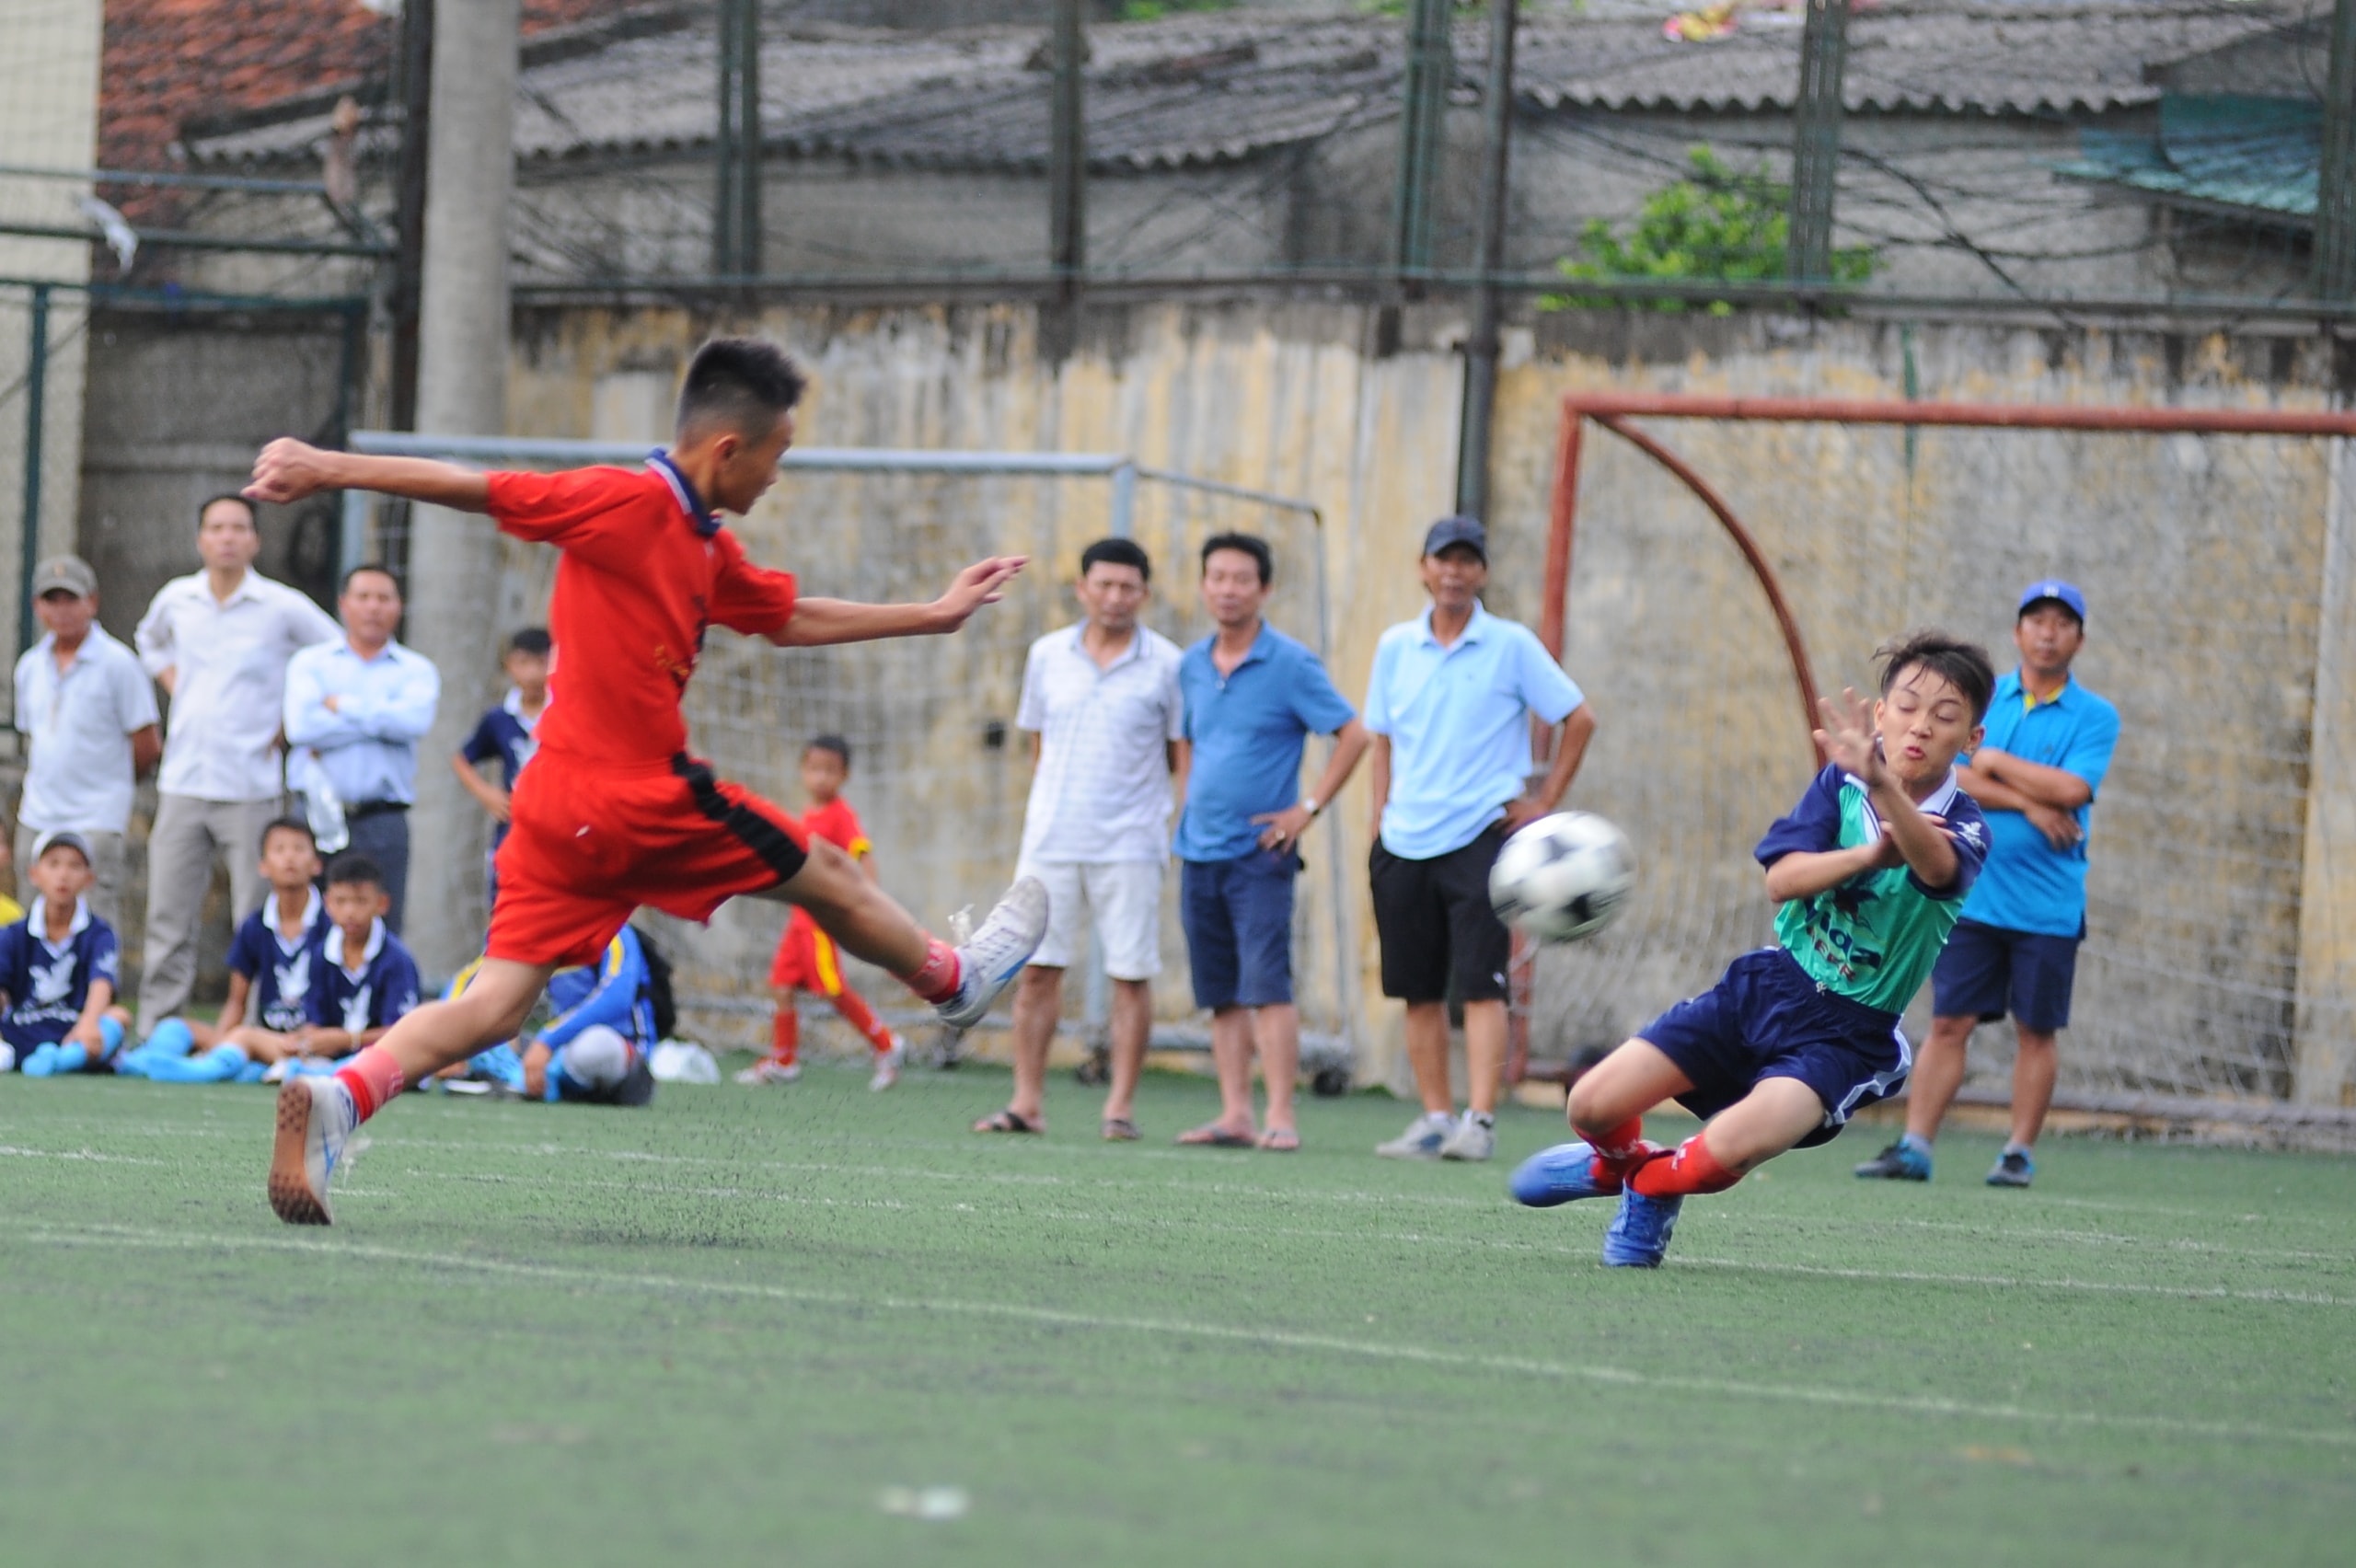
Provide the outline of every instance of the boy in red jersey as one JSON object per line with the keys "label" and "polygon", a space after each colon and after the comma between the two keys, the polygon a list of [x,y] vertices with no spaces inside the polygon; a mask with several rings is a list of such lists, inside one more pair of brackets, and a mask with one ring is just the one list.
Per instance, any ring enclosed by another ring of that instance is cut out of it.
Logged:
{"label": "boy in red jersey", "polygon": [[[877,1058],[870,1090],[884,1090],[895,1085],[906,1055],[905,1043],[875,1018],[861,997],[843,982],[836,946],[803,909],[793,908],[773,961],[769,982],[776,1003],[771,1055],[735,1075],[737,1083],[750,1085],[792,1082],[799,1078],[797,991],[808,990],[830,999],[837,1013],[871,1043]],[[800,760],[803,783],[811,803],[800,821],[808,836],[830,842],[852,857],[871,881],[877,880],[870,845],[855,812],[839,794],[850,773],[849,744],[841,736],[825,733],[812,740]]]}
{"label": "boy in red jersey", "polygon": [[560,548],[549,622],[559,653],[533,765],[518,778],[484,960],[461,997],[419,1008],[332,1077],[291,1079],[281,1092],[268,1194],[287,1223],[329,1224],[329,1182],[352,1131],[404,1089],[518,1031],[552,972],[595,961],[640,905],[699,921],[736,894],[773,897],[801,907],[842,948],[901,977],[955,1029],[976,1023],[1035,949],[1046,926],[1046,892],[1034,878],[1018,881],[966,944],[953,949],[919,928],[834,845],[809,838],[788,813],[714,775],[688,752],[681,699],[711,624],[791,647],[951,632],[999,594],[1024,560],[997,557],[971,565],[930,605],[871,605],[799,596],[792,576],[752,565],[717,512],[746,513],[773,482],[805,379],[782,350],[756,339],[708,341],[687,367],[672,448],[652,454],[644,469],[486,474],[432,460],[328,453],[287,438],[270,443],[257,459],[249,498],[283,504],[329,489],[365,489],[491,517],[509,535]]}

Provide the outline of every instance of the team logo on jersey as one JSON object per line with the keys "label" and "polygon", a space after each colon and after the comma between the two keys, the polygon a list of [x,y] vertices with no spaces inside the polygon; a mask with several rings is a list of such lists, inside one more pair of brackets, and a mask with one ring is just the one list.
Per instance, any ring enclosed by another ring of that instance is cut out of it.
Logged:
{"label": "team logo on jersey", "polygon": [[1982,838],[1981,824],[1977,822],[1965,822],[1956,831],[1969,843],[1977,847],[1981,846]]}
{"label": "team logo on jersey", "polygon": [[307,994],[310,983],[310,949],[307,943],[284,962],[273,965],[274,983],[277,998],[283,1003],[302,997]]}
{"label": "team logo on jersey", "polygon": [[342,1005],[343,1026],[346,1032],[355,1036],[369,1029],[370,1005],[373,994],[373,985],[362,985]]}
{"label": "team logo on jersey", "polygon": [[75,954],[70,951],[55,957],[48,966],[33,965],[30,970],[30,995],[29,999],[35,1014],[69,1009],[76,965]]}

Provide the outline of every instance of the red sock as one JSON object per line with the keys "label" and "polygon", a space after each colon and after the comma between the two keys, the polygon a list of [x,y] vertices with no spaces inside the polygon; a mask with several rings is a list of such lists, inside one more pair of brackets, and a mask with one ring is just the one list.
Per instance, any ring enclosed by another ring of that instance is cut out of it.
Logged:
{"label": "red sock", "polygon": [[962,964],[953,947],[929,935],[926,958],[916,970],[899,976],[922,1000],[935,1004],[946,1002],[956,996],[962,982]]}
{"label": "red sock", "polygon": [[1641,1117],[1630,1117],[1622,1124],[1600,1135],[1589,1137],[1588,1141],[1604,1161],[1617,1166],[1638,1159],[1648,1153],[1649,1147],[1644,1141]]}
{"label": "red sock", "polygon": [[798,1059],[798,1014],[790,999],[779,1006],[773,1017],[771,1059],[780,1064],[791,1065]]}
{"label": "red sock", "polygon": [[351,1092],[355,1107],[355,1124],[367,1120],[406,1088],[405,1073],[392,1056],[379,1046],[372,1045],[363,1050],[333,1076]]}
{"label": "red sock", "polygon": [[1639,1193],[1655,1198],[1677,1197],[1695,1193],[1715,1193],[1729,1189],[1742,1178],[1723,1166],[1708,1149],[1703,1135],[1696,1134],[1673,1151],[1651,1158],[1627,1180],[1627,1184]]}
{"label": "red sock", "polygon": [[837,1013],[867,1040],[878,1055],[887,1054],[893,1047],[892,1036],[855,992],[845,987],[831,999]]}

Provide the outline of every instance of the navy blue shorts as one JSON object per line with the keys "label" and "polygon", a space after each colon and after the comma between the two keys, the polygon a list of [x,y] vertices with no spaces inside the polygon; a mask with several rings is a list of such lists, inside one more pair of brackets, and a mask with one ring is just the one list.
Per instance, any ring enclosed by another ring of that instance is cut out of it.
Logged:
{"label": "navy blue shorts", "polygon": [[1637,1033],[1669,1057],[1695,1088],[1677,1099],[1685,1109],[1706,1120],[1742,1100],[1763,1079],[1784,1077],[1803,1082],[1815,1092],[1825,1110],[1824,1121],[1798,1147],[1819,1146],[1837,1136],[1854,1112],[1898,1093],[1911,1069],[1911,1053],[1895,1016],[1819,989],[1783,948],[1768,948],[1746,953],[1732,961],[1715,987],[1673,1007]]}
{"label": "navy blue shorts", "polygon": [[1302,862],[1295,852],[1256,849],[1243,856],[1221,861],[1182,861],[1181,911],[1196,1005],[1207,1009],[1282,1005],[1294,1000],[1291,964],[1292,922],[1296,879]]}
{"label": "navy blue shorts", "polygon": [[1933,973],[1934,1011],[1937,1017],[1972,1017],[1982,1022],[1998,1020],[2010,1013],[2021,1027],[2036,1032],[2058,1032],[2068,1026],[2079,938],[2013,930],[1969,920],[1958,921]]}

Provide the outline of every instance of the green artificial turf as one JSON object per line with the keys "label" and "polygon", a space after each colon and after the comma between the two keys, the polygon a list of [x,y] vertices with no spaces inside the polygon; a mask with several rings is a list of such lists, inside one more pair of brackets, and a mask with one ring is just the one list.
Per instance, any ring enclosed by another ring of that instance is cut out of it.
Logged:
{"label": "green artificial turf", "polygon": [[880,1096],[851,1068],[816,1068],[791,1090],[669,1089],[644,1113],[413,1097],[379,1118],[326,1233],[282,1228],[261,1201],[272,1098],[266,1090],[0,1078],[0,1559],[9,1563],[2346,1563],[2356,1547],[2356,1164],[2330,1158],[2052,1140],[2031,1193],[1983,1188],[1992,1142],[1951,1134],[1930,1187],[1854,1182],[1874,1132],[1780,1160],[1726,1196],[1689,1201],[1669,1267],[1650,1274],[1596,1265],[1608,1205],[1519,1211],[1502,1193],[1511,1162],[1562,1136],[1557,1117],[1510,1110],[1490,1167],[1392,1164],[1368,1152],[1405,1121],[1392,1101],[1307,1101],[1300,1155],[1175,1150],[1167,1140],[1211,1108],[1201,1081],[1149,1079],[1138,1147],[1095,1139],[1097,1092],[1056,1080],[1049,1139],[977,1138],[965,1123],[1003,1102],[1002,1073],[918,1074]]}

